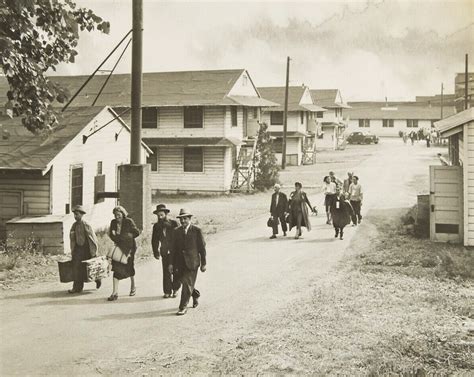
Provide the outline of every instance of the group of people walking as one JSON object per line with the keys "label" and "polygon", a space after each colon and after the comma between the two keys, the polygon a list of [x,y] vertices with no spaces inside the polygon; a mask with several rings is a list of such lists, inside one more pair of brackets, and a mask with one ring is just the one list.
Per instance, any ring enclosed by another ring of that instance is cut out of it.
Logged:
{"label": "group of people walking", "polygon": [[[154,257],[162,262],[163,276],[163,289],[165,298],[175,298],[181,288],[181,298],[177,315],[184,315],[187,311],[187,307],[191,298],[193,308],[198,307],[200,293],[195,287],[198,271],[205,272],[207,263],[206,256],[206,244],[201,229],[192,224],[192,214],[185,209],[181,209],[178,216],[180,224],[169,216],[170,211],[165,204],[159,204],[153,213],[157,216],[158,220],[153,227],[151,245]],[[130,278],[130,296],[136,296],[135,273],[134,262],[137,249],[136,238],[140,235],[140,231],[124,207],[118,206],[113,209],[114,217],[110,224],[108,234],[114,245],[114,250],[118,250],[123,258],[110,260],[113,273],[113,291],[107,301],[116,301],[118,297],[119,281]],[[98,253],[98,242],[96,234],[92,228],[82,217],[87,213],[80,204],[73,209],[75,221],[71,227],[70,236],[74,285],[68,292],[72,294],[82,292],[86,278],[86,267],[83,261],[96,257]],[[101,281],[97,279],[96,284],[97,290],[101,285]]]}
{"label": "group of people walking", "polygon": [[[344,228],[352,222],[353,226],[360,224],[362,220],[361,209],[363,198],[362,186],[359,182],[359,177],[352,172],[348,172],[347,178],[343,181],[337,178],[332,170],[323,180],[324,205],[326,210],[327,224],[333,226],[335,230],[335,238],[339,237],[342,241],[344,234]],[[296,182],[294,191],[290,194],[289,198],[281,191],[281,187],[278,183],[274,187],[274,192],[271,199],[269,224],[272,228],[272,234],[269,239],[275,239],[278,234],[278,229],[280,224],[284,236],[287,236],[287,231],[296,226],[296,230],[295,239],[299,239],[302,234],[301,227],[306,227],[308,231],[312,229],[309,217],[309,209],[314,213],[317,213],[316,207],[312,207],[307,195],[302,189],[302,183]]]}

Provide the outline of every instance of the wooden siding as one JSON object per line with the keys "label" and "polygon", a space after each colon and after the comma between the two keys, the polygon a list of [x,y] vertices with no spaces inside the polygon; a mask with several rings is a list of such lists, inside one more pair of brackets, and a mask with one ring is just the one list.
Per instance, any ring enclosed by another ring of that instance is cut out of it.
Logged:
{"label": "wooden siding", "polygon": [[60,254],[64,253],[63,222],[57,222],[55,223],[11,223],[7,224],[8,239],[18,245],[25,247],[27,250],[34,245],[36,250],[47,254]]}
{"label": "wooden siding", "polygon": [[210,106],[203,109],[203,128],[184,128],[184,124],[183,107],[160,107],[158,110],[158,127],[155,129],[142,129],[142,137],[146,138],[149,137],[224,137],[225,106]]}
{"label": "wooden siding", "polygon": [[359,127],[359,119],[349,119],[348,127],[345,133],[348,134],[355,131],[362,131],[367,132],[369,131],[373,134],[384,137],[399,137],[398,133],[401,131],[407,132],[416,131],[423,128],[426,129],[431,129],[431,120],[419,120],[418,127],[407,127],[407,121],[403,119],[394,119],[394,127],[383,127],[383,121],[380,119],[370,119],[370,127]]}
{"label": "wooden siding", "polygon": [[[464,159],[463,163],[464,185],[464,244],[467,246],[474,246],[474,122],[472,121],[464,125],[464,131],[463,155]],[[461,156],[461,142],[460,144],[460,158]]]}
{"label": "wooden siding", "polygon": [[0,196],[2,191],[20,192],[22,197],[22,204],[21,215],[45,215],[50,213],[50,175],[48,172],[44,177],[40,171],[5,171],[0,172]]}
{"label": "wooden siding", "polygon": [[[287,127],[287,131],[298,131],[306,134],[306,115],[303,124],[301,124],[300,117],[300,111],[292,111],[288,112]],[[268,125],[270,131],[277,132],[283,132],[283,125],[271,125],[270,120],[270,112],[267,111],[262,113],[262,121]]]}
{"label": "wooden siding", "polygon": [[[96,228],[107,226],[111,220],[113,208],[116,204],[116,200],[109,198],[103,202],[94,204],[94,178],[97,174],[97,163],[102,160],[102,172],[105,176],[105,191],[116,191],[117,177],[117,165],[129,163],[130,133],[122,125],[119,120],[113,120],[113,115],[105,108],[97,117],[64,148],[52,161],[52,214],[59,215],[66,213],[66,204],[70,204],[71,186],[71,178],[70,174],[72,166],[79,165],[83,166],[83,205],[87,212],[86,219]],[[112,120],[112,122],[89,138],[84,145],[82,141],[82,135],[89,135],[95,127],[99,127]],[[142,161],[146,162],[146,151],[142,148]],[[116,141],[115,137],[116,133],[120,133]]]}
{"label": "wooden siding", "polygon": [[231,113],[231,106],[227,106],[225,109],[225,114],[224,131],[226,137],[232,137],[241,140],[243,139],[243,107],[237,105],[237,126],[232,128]]}
{"label": "wooden siding", "polygon": [[228,181],[228,162],[225,164],[225,150],[231,148],[217,147],[203,147],[203,172],[184,172],[183,147],[158,147],[158,172],[151,172],[151,189],[163,192],[173,192],[182,191],[186,192],[215,191],[223,192],[229,190]]}

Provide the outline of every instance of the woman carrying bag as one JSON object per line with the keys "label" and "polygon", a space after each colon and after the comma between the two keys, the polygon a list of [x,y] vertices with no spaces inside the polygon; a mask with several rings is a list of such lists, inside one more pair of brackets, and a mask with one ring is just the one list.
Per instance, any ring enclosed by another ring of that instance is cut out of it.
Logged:
{"label": "woman carrying bag", "polygon": [[111,222],[109,230],[109,236],[115,245],[112,251],[108,253],[108,257],[112,259],[113,283],[113,290],[112,294],[107,301],[114,301],[118,299],[118,293],[119,281],[130,277],[131,283],[130,296],[135,296],[136,292],[135,279],[134,258],[137,247],[135,238],[141,233],[132,219],[128,217],[127,211],[122,206],[118,206],[113,209],[114,218]]}
{"label": "woman carrying bag", "polygon": [[307,204],[311,210],[314,211],[305,192],[302,191],[302,184],[299,182],[295,182],[295,190],[290,194],[289,201],[289,227],[290,231],[295,226],[297,227],[297,231],[294,238],[298,240],[302,233],[301,227],[306,227],[309,232],[311,229],[311,225],[309,219]]}

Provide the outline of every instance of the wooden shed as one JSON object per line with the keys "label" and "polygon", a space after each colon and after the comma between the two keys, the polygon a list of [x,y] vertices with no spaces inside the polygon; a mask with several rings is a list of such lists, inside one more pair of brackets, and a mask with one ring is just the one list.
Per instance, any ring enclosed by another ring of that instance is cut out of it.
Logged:
{"label": "wooden shed", "polygon": [[430,220],[430,235],[432,240],[444,242],[457,242],[462,243],[466,246],[474,246],[474,109],[471,108],[435,123],[437,129],[443,137],[449,139],[449,151],[448,166],[430,166],[430,205],[431,209]]}
{"label": "wooden shed", "polygon": [[[71,209],[77,204],[83,205],[87,212],[86,218],[95,229],[104,228],[108,225],[112,217],[112,209],[117,203],[117,199],[99,197],[99,192],[118,192],[118,167],[129,162],[130,137],[129,128],[110,107],[82,107],[70,109],[60,115],[60,127],[52,133],[44,136],[31,134],[21,123],[21,118],[0,119],[0,221],[0,237],[14,243],[24,244],[30,237],[37,244],[45,246],[44,251],[59,253],[68,248],[67,240],[69,227],[73,220]],[[144,160],[152,152],[143,144],[142,152]],[[57,239],[63,239],[61,246],[57,245]],[[51,243],[57,246],[54,250]]]}

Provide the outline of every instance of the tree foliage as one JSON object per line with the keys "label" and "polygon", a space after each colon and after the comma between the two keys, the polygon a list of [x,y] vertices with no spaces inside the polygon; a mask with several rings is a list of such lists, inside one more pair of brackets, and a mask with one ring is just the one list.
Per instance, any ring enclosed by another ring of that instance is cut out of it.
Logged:
{"label": "tree foliage", "polygon": [[258,139],[256,153],[256,173],[254,185],[256,189],[261,190],[268,189],[278,182],[279,176],[279,167],[277,164],[277,160],[274,152],[273,143],[269,133],[267,124],[263,123],[260,127],[258,134]]}
{"label": "tree foliage", "polygon": [[48,70],[55,70],[60,63],[74,63],[80,31],[91,31],[96,29],[104,33],[108,33],[110,26],[108,22],[104,21],[89,9],[77,7],[73,0],[0,0],[0,64],[10,87],[7,93],[6,113],[10,116],[23,116],[22,122],[30,131],[37,133],[54,129],[58,123],[57,117],[52,105],[55,100],[63,104],[69,96],[68,91],[51,82],[46,75]]}

